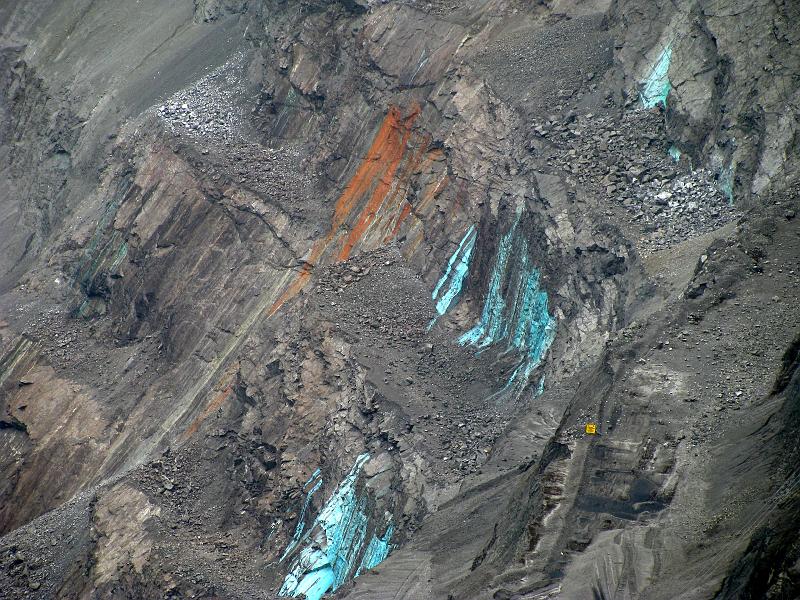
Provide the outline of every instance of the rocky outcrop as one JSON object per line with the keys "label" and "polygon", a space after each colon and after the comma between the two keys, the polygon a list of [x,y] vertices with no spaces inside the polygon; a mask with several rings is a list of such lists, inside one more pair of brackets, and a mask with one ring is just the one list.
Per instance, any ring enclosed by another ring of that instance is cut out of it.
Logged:
{"label": "rocky outcrop", "polygon": [[[625,37],[635,43],[620,50],[620,59],[626,66],[628,85],[634,88],[650,74],[663,49],[669,48],[671,53],[668,69],[669,94],[665,99],[668,132],[678,148],[691,156],[693,164],[706,164],[716,173],[720,188],[741,203],[748,203],[752,194],[766,194],[773,185],[779,189],[795,182],[796,138],[794,99],[797,89],[791,80],[797,69],[798,54],[792,49],[797,7],[791,3],[737,4],[720,5],[713,2],[688,2],[677,5],[652,6],[645,10],[635,3],[619,3],[616,15]],[[638,54],[649,43],[650,50],[646,55]]]}
{"label": "rocky outcrop", "polygon": [[[753,458],[760,439],[786,440],[785,430],[749,431],[792,405],[786,373],[770,396],[766,375],[789,343],[796,304],[792,120],[776,107],[797,91],[787,79],[793,59],[788,6],[770,5],[755,28],[740,27],[750,15],[697,2],[659,7],[636,2],[528,4],[512,2],[264,2],[146,4],[33,2],[3,12],[2,146],[4,216],[0,224],[0,391],[2,586],[13,597],[311,597],[399,598],[596,596],[659,597],[665,590],[730,596],[745,588],[777,594],[795,585],[790,540],[744,527],[760,499],[773,497],[781,483],[757,476],[765,461],[782,461],[789,451],[777,441],[767,457]],[[785,554],[777,575],[764,575],[765,560]],[[782,503],[773,523],[791,522],[795,508]],[[768,58],[785,66],[752,78]],[[743,467],[748,488],[727,491]],[[697,531],[727,548],[713,554]],[[754,61],[735,48],[752,40]]]}

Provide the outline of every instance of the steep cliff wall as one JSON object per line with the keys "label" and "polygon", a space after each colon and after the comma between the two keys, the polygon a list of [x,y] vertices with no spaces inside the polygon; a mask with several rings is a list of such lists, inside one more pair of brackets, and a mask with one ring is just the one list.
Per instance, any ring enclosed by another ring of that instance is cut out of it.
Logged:
{"label": "steep cliff wall", "polygon": [[[792,474],[760,479],[759,468],[785,460],[786,429],[757,430],[765,418],[791,412],[791,386],[769,393],[771,373],[796,330],[796,48],[792,4],[766,4],[758,11],[699,2],[671,4],[485,1],[445,2],[280,1],[72,2],[34,1],[0,9],[1,61],[0,380],[2,587],[10,597],[300,597],[425,598],[666,597],[677,588],[684,598],[795,589],[791,560],[765,575],[765,557],[795,552],[789,538],[773,537],[751,511],[764,499],[780,505],[772,523],[790,522]],[[763,438],[770,456],[753,459]],[[747,483],[730,491],[727,476]]]}

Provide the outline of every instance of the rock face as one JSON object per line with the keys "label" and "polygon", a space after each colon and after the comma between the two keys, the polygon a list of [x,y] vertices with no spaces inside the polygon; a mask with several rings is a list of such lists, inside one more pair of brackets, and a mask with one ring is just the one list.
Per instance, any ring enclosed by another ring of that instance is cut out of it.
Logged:
{"label": "rock face", "polygon": [[798,6],[792,3],[519,2],[515,0],[394,1],[236,0],[74,2],[34,0],[0,6],[0,597],[14,598],[516,598],[787,598],[800,596],[796,430],[800,413],[798,223]]}

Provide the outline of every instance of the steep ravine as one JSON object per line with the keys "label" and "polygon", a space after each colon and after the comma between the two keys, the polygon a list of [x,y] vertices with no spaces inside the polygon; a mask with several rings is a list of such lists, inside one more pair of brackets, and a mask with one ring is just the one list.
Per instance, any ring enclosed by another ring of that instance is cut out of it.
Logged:
{"label": "steep ravine", "polygon": [[414,598],[786,598],[799,594],[794,426],[797,398],[798,275],[797,5],[777,2],[743,7],[710,3],[460,1],[456,2],[286,1],[74,2],[36,0],[0,8],[0,203],[0,597],[17,598]]}

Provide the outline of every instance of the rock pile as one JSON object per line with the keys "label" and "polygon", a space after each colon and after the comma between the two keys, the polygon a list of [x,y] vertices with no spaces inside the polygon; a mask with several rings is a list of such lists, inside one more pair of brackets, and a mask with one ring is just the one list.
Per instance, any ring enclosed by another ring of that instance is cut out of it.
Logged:
{"label": "rock pile", "polygon": [[399,411],[398,423],[405,424],[397,437],[401,447],[424,445],[428,454],[436,459],[429,476],[440,482],[453,482],[468,474],[478,473],[489,458],[493,444],[503,432],[517,407],[513,402],[503,402],[491,395],[498,390],[484,386],[486,381],[507,380],[516,363],[510,362],[513,357],[498,361],[491,351],[476,355],[474,348],[458,346],[448,334],[427,328],[434,314],[430,293],[394,248],[382,248],[320,270],[309,307],[309,314],[319,312],[323,319],[332,321],[348,342],[353,343],[359,362],[368,369],[368,379],[377,389],[377,398],[392,399],[381,406],[381,411]]}
{"label": "rock pile", "polygon": [[670,247],[685,240],[711,231],[734,219],[738,214],[721,188],[718,177],[706,169],[693,169],[687,158],[672,159],[680,154],[671,148],[664,131],[663,116],[657,111],[634,110],[625,113],[619,122],[610,117],[589,114],[579,117],[573,112],[562,118],[555,116],[533,124],[532,131],[534,137],[528,145],[532,152],[539,152],[542,138],[551,145],[547,161],[548,166],[567,172],[569,179],[583,187],[606,196],[608,200],[625,208],[631,223],[641,229],[640,251],[645,254]]}
{"label": "rock pile", "polygon": [[336,320],[343,331],[357,332],[362,341],[372,339],[376,343],[419,343],[433,314],[432,303],[427,300],[429,296],[418,276],[409,269],[395,248],[385,248],[356,257],[348,261],[330,266],[322,272],[316,290],[322,302],[322,313]]}
{"label": "rock pile", "polygon": [[647,235],[640,244],[641,250],[645,253],[668,248],[684,240],[713,231],[736,217],[739,213],[716,187],[714,175],[705,169],[699,169],[683,174],[668,182],[652,180],[647,183],[631,186],[627,195],[622,197],[622,203],[630,215],[631,221],[639,224]]}
{"label": "rock pile", "polygon": [[237,106],[236,99],[244,93],[243,82],[247,79],[240,74],[244,68],[245,56],[243,52],[239,52],[230,60],[190,86],[176,93],[156,109],[159,116],[166,122],[173,133],[184,134],[206,141],[223,141],[238,138],[242,129],[242,111]]}

